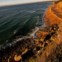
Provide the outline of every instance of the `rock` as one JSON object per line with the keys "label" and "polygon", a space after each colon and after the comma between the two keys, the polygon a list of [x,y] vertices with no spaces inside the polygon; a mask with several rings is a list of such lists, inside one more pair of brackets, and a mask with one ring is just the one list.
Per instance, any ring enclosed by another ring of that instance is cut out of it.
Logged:
{"label": "rock", "polygon": [[51,5],[52,6],[49,6],[45,13],[44,18],[44,19],[46,26],[51,26],[55,24],[60,24],[62,21],[62,2],[59,2],[59,3]]}

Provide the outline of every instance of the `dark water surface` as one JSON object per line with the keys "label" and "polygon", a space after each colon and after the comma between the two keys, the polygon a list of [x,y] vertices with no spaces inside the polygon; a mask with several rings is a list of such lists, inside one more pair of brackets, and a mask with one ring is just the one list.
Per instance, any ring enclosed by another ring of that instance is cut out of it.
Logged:
{"label": "dark water surface", "polygon": [[[18,33],[22,34],[19,32],[21,32],[25,33],[23,32],[27,31],[36,25],[37,22],[39,22],[39,20],[42,21],[39,19],[42,19],[43,14],[45,10],[51,3],[52,2],[45,2],[41,3],[35,3],[31,4],[17,5],[4,7],[0,7],[0,45],[4,43],[5,41],[6,43],[6,39],[7,40],[15,34]],[[23,29],[23,30],[22,31],[22,29]]]}

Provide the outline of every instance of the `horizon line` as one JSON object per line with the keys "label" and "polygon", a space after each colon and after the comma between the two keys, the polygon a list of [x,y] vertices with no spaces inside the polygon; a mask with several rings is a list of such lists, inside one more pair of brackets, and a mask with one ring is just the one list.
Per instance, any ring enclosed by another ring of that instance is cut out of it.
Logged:
{"label": "horizon line", "polygon": [[43,1],[32,2],[20,3],[22,2],[18,3],[14,3],[8,4],[0,5],[0,7],[7,6],[19,5],[19,4],[23,5],[21,4],[29,4],[34,3],[45,2],[54,2],[59,0],[45,0]]}

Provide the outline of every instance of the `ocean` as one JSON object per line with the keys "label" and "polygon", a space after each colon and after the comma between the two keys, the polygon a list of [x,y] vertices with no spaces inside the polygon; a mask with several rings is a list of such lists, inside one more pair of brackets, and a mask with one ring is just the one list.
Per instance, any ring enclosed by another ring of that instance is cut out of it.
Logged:
{"label": "ocean", "polygon": [[43,24],[42,21],[43,15],[45,11],[50,4],[52,4],[52,2],[40,2],[38,3],[22,4],[21,6],[21,4],[17,5],[9,6],[0,7],[0,45],[4,44],[6,41],[12,37],[17,34],[18,35],[22,35],[28,33],[30,29],[31,29],[36,26],[36,23],[38,26],[40,21],[42,25]]}

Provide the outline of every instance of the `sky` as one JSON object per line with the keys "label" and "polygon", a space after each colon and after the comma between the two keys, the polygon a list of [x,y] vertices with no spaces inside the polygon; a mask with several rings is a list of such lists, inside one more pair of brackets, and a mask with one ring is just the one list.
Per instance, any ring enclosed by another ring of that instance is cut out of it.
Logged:
{"label": "sky", "polygon": [[[0,6],[10,5],[19,4],[30,3],[35,2],[46,1],[46,0],[0,0]],[[49,1],[50,1],[52,0],[47,0]],[[54,1],[55,0],[53,0],[53,1]]]}

